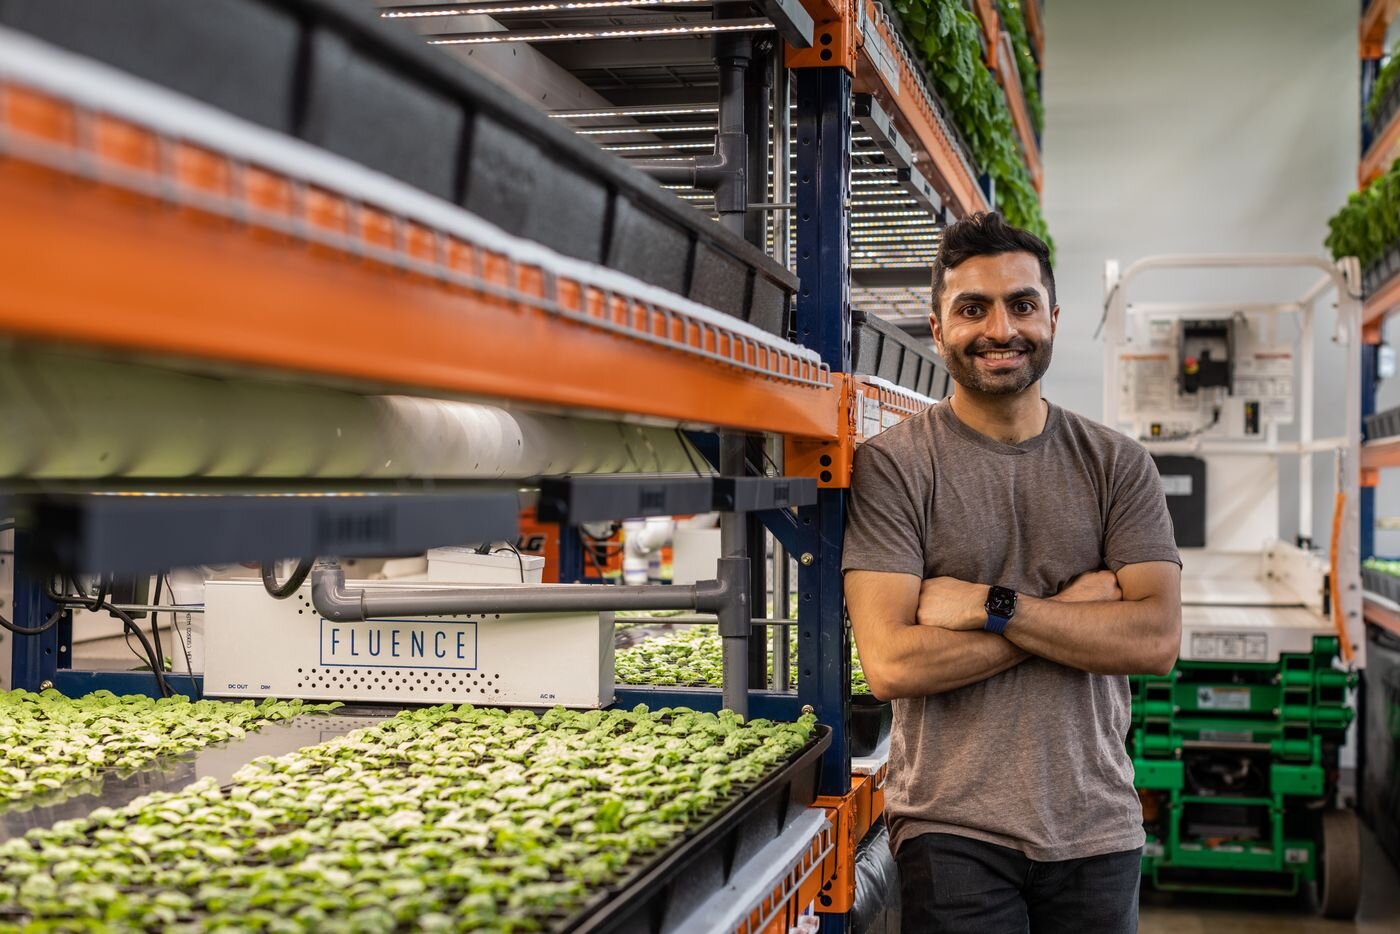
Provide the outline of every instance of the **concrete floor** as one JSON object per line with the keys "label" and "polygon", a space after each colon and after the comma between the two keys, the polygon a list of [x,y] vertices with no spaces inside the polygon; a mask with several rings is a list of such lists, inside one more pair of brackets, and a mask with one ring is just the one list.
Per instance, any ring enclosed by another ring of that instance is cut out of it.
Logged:
{"label": "concrete floor", "polygon": [[1360,908],[1355,923],[1324,920],[1315,915],[1311,897],[1307,895],[1292,899],[1213,895],[1193,895],[1143,890],[1140,934],[1342,934],[1395,934],[1400,931],[1400,876],[1369,831],[1363,829],[1362,854],[1363,889]]}

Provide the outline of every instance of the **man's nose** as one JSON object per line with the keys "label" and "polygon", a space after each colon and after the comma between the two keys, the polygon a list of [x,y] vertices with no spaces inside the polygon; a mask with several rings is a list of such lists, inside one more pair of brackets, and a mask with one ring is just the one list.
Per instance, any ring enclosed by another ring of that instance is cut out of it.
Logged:
{"label": "man's nose", "polygon": [[985,339],[1001,343],[1007,343],[1016,337],[1017,333],[1012,316],[1006,308],[998,304],[989,311],[986,321],[983,335]]}

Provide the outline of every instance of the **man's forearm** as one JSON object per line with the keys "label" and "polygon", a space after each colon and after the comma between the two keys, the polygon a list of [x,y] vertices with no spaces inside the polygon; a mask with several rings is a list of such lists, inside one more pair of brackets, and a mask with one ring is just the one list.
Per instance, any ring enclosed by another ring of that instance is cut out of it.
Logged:
{"label": "man's forearm", "polygon": [[1099,674],[1168,674],[1178,654],[1180,633],[1179,606],[1158,598],[1130,601],[1071,603],[1022,596],[1018,601],[1015,617],[1005,630],[1005,638],[1026,652],[1067,666]]}
{"label": "man's forearm", "polygon": [[882,699],[917,697],[943,693],[988,679],[1017,665],[1029,657],[1028,653],[1002,637],[990,633],[974,631],[956,631],[910,624],[893,633],[883,653],[878,675],[868,665],[865,671],[874,693]]}

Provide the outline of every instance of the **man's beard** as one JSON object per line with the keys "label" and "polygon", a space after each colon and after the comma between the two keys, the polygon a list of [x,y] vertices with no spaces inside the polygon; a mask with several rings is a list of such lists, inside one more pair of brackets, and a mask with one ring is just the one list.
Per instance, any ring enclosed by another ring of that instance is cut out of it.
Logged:
{"label": "man's beard", "polygon": [[[987,395],[1013,395],[1021,392],[1041,379],[1050,365],[1052,354],[1052,339],[1048,339],[1041,344],[1018,339],[1003,346],[984,341],[975,341],[965,349],[956,349],[945,346],[944,363],[953,381],[960,386]],[[1026,356],[1021,365],[1013,369],[987,372],[978,367],[976,354],[1000,350],[1024,352]]]}

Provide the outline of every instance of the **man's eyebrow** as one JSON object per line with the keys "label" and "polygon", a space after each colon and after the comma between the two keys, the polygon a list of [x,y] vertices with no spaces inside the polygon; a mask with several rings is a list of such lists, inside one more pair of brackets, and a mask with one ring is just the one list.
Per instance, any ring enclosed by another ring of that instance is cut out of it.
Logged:
{"label": "man's eyebrow", "polygon": [[[983,293],[971,292],[958,292],[951,299],[952,304],[968,303],[989,304],[995,301],[992,297]],[[1003,300],[1009,303],[1020,300],[1029,299],[1041,300],[1041,293],[1035,287],[1025,286],[1011,291],[1004,296]]]}
{"label": "man's eyebrow", "polygon": [[1004,300],[1010,302],[1029,298],[1039,300],[1041,296],[1039,290],[1033,287],[1027,286],[1012,291],[1005,296]]}

